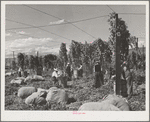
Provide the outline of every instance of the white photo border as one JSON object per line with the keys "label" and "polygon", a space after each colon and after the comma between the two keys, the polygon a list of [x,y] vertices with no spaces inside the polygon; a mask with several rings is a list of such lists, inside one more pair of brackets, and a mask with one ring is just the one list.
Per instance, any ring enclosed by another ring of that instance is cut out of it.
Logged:
{"label": "white photo border", "polygon": [[[4,121],[67,121],[106,121],[104,120],[111,121],[148,121],[149,119],[149,2],[147,1],[1,1],[1,120]],[[98,111],[100,112],[94,111],[90,112],[85,110],[84,114],[73,114],[73,111],[22,111],[6,111],[4,107],[5,89],[5,38],[5,6],[9,4],[10,5],[16,4],[14,5],[25,4],[46,4],[57,5],[55,4],[64,5],[114,5],[145,5],[146,7],[146,111],[142,111],[116,112],[109,112],[111,111],[104,112]]]}

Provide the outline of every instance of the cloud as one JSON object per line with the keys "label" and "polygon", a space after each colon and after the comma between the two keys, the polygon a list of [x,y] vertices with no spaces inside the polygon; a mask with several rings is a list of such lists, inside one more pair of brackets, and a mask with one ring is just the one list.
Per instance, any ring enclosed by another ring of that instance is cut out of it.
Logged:
{"label": "cloud", "polygon": [[29,34],[29,33],[22,31],[12,30],[7,31],[10,32],[5,34],[6,37],[14,35],[12,36],[18,36],[22,35]]}
{"label": "cloud", "polygon": [[28,37],[30,38],[18,39],[17,39],[13,41],[10,43],[8,41],[9,45],[8,43],[9,47],[10,48],[27,48],[41,46],[41,45],[44,46],[50,46],[52,41],[52,39],[50,38],[34,38]]}
{"label": "cloud", "polygon": [[9,33],[6,33],[5,35],[6,37],[11,36],[13,35]]}
{"label": "cloud", "polygon": [[144,47],[146,43],[145,40],[139,40],[138,42],[138,46],[141,47],[144,45]]}
{"label": "cloud", "polygon": [[53,21],[55,22],[50,22],[49,25],[58,24],[64,23],[65,22],[64,18],[63,20]]}
{"label": "cloud", "polygon": [[23,39],[18,39],[10,41],[5,41],[5,55],[7,56],[12,55],[12,51],[15,51],[15,55],[16,54],[20,52],[25,53],[29,55],[35,55],[38,50],[39,52],[39,54],[43,55],[51,53],[55,53],[54,54],[59,52],[59,50],[60,44],[55,42],[52,38],[25,38]]}
{"label": "cloud", "polygon": [[16,32],[16,34],[27,34],[27,33],[23,31],[18,31],[20,32]]}

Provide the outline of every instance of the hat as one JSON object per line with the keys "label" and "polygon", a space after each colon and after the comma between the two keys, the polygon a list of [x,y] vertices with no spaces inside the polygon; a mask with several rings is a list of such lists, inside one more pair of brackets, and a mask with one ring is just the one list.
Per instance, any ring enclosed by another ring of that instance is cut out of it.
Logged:
{"label": "hat", "polygon": [[95,62],[99,64],[101,62],[97,61]]}
{"label": "hat", "polygon": [[124,67],[127,67],[127,62],[123,62],[124,63],[120,66]]}
{"label": "hat", "polygon": [[58,71],[58,69],[56,68],[54,68],[54,71]]}

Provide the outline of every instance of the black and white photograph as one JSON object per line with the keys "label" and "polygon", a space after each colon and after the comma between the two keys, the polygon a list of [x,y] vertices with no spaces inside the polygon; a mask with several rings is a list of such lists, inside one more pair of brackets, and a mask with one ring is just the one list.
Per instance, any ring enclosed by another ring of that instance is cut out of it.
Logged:
{"label": "black and white photograph", "polygon": [[107,2],[89,1],[50,1],[3,1],[1,7],[1,63],[1,98],[2,120],[12,121],[17,120],[24,121],[33,120],[37,121],[56,120],[64,121],[65,120],[94,120],[98,121],[105,120],[121,120],[126,121],[130,120],[149,121],[149,44],[149,1],[122,1],[115,2],[105,1]]}

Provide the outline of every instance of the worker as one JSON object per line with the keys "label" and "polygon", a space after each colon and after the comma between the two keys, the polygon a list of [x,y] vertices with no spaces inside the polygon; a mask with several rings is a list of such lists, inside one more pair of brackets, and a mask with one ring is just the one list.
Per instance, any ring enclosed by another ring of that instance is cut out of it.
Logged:
{"label": "worker", "polygon": [[83,70],[82,65],[81,63],[78,69],[78,73],[79,77],[82,77],[83,75]]}
{"label": "worker", "polygon": [[103,78],[102,80],[102,74],[100,62],[97,61],[94,67],[95,77],[95,82],[94,87],[98,88],[99,87],[103,85],[103,80],[102,82]]}
{"label": "worker", "polygon": [[20,67],[19,66],[18,73],[18,77],[21,77],[22,68]]}
{"label": "worker", "polygon": [[56,68],[54,68],[54,70],[52,74],[52,77],[56,76],[55,77],[57,80],[58,76],[58,69]]}
{"label": "worker", "polygon": [[132,73],[129,68],[126,62],[124,62],[121,66],[122,70],[121,77],[121,85],[122,83],[121,87],[123,88],[121,88],[123,95],[121,96],[127,97],[128,95],[129,99],[132,95],[133,93],[133,80]]}
{"label": "worker", "polygon": [[71,68],[70,63],[67,63],[65,72],[66,72],[68,79],[69,80],[71,80]]}

